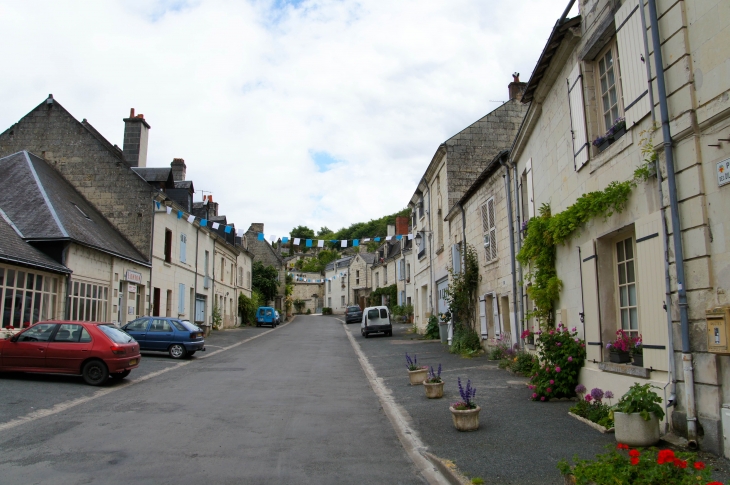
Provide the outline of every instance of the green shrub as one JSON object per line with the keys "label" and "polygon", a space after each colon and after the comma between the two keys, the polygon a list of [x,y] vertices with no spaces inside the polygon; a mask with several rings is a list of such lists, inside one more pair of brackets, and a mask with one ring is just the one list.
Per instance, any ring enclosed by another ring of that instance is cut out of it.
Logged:
{"label": "green shrub", "polygon": [[[560,323],[558,328],[547,332],[538,331],[535,338],[540,364],[536,372],[532,375],[530,387],[533,391],[532,400],[546,401],[551,398],[570,397],[574,396],[580,370],[583,365],[586,353],[584,341],[579,339],[575,328],[570,331]],[[522,335],[523,339],[530,335],[530,331],[525,331]]]}
{"label": "green shrub", "polygon": [[508,369],[515,373],[526,377],[530,377],[536,373],[539,367],[539,363],[537,357],[529,352],[523,350],[515,351],[507,349],[505,352],[506,356],[500,360],[498,367],[504,369]]}
{"label": "green shrub", "polygon": [[322,312],[323,315],[332,315],[332,309],[328,307],[323,307]]}
{"label": "green shrub", "polygon": [[440,339],[439,328],[439,324],[438,319],[435,315],[431,315],[428,320],[426,328],[425,337],[427,339]]}
{"label": "green shrub", "polygon": [[483,349],[481,347],[480,337],[474,329],[464,324],[454,324],[454,330],[452,340],[452,344],[450,348],[450,353],[459,354],[466,356],[473,356]]}
{"label": "green shrub", "polygon": [[488,355],[488,360],[503,360],[512,358],[514,356],[514,352],[507,341],[498,341],[496,346],[490,348]]}
{"label": "green shrub", "polygon": [[307,315],[311,315],[312,311],[311,313],[311,309],[308,308],[306,312]]}

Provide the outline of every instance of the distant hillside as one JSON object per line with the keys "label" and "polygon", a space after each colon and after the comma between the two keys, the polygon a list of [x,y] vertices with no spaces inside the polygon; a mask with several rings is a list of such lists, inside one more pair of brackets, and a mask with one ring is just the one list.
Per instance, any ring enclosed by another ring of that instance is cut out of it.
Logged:
{"label": "distant hillside", "polygon": [[343,228],[336,232],[332,239],[343,240],[359,239],[378,236],[383,237],[387,235],[387,225],[395,225],[396,216],[401,216],[410,217],[411,211],[408,207],[399,212],[366,222],[354,223],[347,228]]}

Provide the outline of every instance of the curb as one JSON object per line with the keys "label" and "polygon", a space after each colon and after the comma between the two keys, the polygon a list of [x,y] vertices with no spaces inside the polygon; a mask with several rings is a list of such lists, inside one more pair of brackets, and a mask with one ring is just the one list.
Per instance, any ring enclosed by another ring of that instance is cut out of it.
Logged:
{"label": "curb", "polygon": [[454,465],[453,468],[443,460],[429,452],[424,452],[420,453],[435,466],[447,480],[452,485],[470,485],[471,481],[459,472]]}

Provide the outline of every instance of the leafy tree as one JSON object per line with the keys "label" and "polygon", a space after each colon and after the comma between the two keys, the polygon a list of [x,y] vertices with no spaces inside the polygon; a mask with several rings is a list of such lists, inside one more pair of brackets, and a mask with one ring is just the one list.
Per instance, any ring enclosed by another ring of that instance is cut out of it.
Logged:
{"label": "leafy tree", "polygon": [[252,272],[252,282],[253,290],[258,292],[264,297],[265,301],[272,301],[276,296],[279,284],[277,280],[278,272],[274,266],[266,266],[260,261],[254,261]]}
{"label": "leafy tree", "polygon": [[306,252],[310,249],[304,245],[304,239],[314,239],[315,235],[314,230],[309,228],[305,226],[300,225],[294,228],[293,228],[290,234],[291,238],[289,244],[290,254],[293,254],[294,249],[293,242],[293,238],[298,238],[302,239],[298,248],[301,252]]}
{"label": "leafy tree", "polygon": [[330,235],[334,233],[334,232],[327,227],[323,225],[317,233],[317,237],[321,237]]}

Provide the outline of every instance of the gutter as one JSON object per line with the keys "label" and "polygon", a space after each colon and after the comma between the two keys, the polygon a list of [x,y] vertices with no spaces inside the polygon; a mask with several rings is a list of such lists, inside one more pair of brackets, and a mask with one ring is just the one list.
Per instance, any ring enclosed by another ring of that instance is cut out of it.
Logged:
{"label": "gutter", "polygon": [[674,163],[672,141],[670,130],[667,98],[657,12],[656,0],[649,0],[649,13],[655,60],[656,74],[665,159],[666,164],[673,237],[675,256],[675,267],[677,279],[677,287],[682,343],[682,354],[683,370],[685,386],[686,412],[688,439],[688,447],[693,450],[698,448],[697,435],[697,422],[694,389],[694,377],[689,332],[688,304],[685,286],[684,260]]}
{"label": "gutter", "polygon": [[514,167],[506,160],[508,153],[504,151],[500,159],[500,163],[505,169],[504,179],[507,194],[508,216],[508,224],[510,244],[510,261],[512,277],[512,298],[514,317],[513,316],[512,327],[513,337],[518,345],[522,342],[518,334],[518,324],[517,320],[518,316],[517,295],[517,283],[514,232],[512,212],[512,201],[510,181],[510,169]]}
{"label": "gutter", "polygon": [[[514,180],[515,211],[516,215],[516,229],[512,231],[515,235],[517,246],[517,252],[520,252],[522,247],[521,240],[521,235],[520,200],[521,202],[520,191],[518,183],[518,175],[517,166],[511,158],[509,164],[512,165]],[[519,314],[520,330],[524,329],[524,314],[524,299],[523,290],[521,286],[519,293]],[[518,272],[519,281],[523,282],[523,276],[522,265],[519,265]],[[514,256],[512,260],[516,259]]]}

